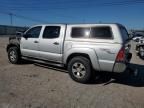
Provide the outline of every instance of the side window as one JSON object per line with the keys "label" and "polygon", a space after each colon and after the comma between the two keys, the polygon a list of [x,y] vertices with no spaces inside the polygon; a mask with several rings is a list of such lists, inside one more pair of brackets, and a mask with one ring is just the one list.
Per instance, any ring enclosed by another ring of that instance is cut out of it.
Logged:
{"label": "side window", "polygon": [[92,27],[91,30],[91,38],[105,39],[112,39],[113,38],[112,35],[111,28],[109,27]]}
{"label": "side window", "polygon": [[74,38],[88,38],[90,34],[90,28],[86,27],[74,27],[73,29],[72,27],[71,37]]}
{"label": "side window", "polygon": [[45,39],[58,38],[60,34],[60,26],[47,26],[44,31],[43,36],[44,40]]}
{"label": "side window", "polygon": [[26,34],[28,37],[29,38],[39,38],[40,33],[42,26],[38,26],[33,28],[32,28],[26,32]]}

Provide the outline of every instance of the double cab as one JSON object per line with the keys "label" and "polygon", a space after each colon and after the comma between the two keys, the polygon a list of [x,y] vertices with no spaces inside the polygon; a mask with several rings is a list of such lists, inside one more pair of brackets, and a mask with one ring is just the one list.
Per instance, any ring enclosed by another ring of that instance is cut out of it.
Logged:
{"label": "double cab", "polygon": [[94,77],[96,72],[101,72],[103,71],[120,73],[125,71],[130,60],[132,55],[130,52],[130,45],[128,41],[128,33],[126,29],[123,25],[119,24],[43,24],[34,26],[29,29],[17,40],[11,39],[7,47],[8,57],[10,62],[14,64],[20,63],[22,59],[29,59],[38,62],[48,63],[48,64],[67,68],[69,73],[70,77],[74,80],[81,83],[86,83],[90,81]]}

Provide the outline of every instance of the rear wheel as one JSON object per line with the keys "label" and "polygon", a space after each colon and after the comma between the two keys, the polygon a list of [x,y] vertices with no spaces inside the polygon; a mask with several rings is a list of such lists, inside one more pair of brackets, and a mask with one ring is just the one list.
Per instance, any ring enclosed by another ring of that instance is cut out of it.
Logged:
{"label": "rear wheel", "polygon": [[68,65],[68,69],[70,77],[74,80],[81,83],[88,83],[91,79],[92,74],[92,70],[90,60],[84,57],[78,56],[73,58],[69,61]]}
{"label": "rear wheel", "polygon": [[20,63],[20,56],[19,51],[17,47],[12,47],[8,49],[8,57],[9,61],[13,64],[17,64]]}

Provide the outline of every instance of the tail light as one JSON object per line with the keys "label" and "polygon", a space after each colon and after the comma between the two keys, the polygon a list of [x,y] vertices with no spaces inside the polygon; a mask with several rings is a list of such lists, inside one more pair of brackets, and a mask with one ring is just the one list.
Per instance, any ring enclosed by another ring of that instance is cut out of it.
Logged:
{"label": "tail light", "polygon": [[121,49],[118,54],[116,60],[118,62],[124,62],[125,58],[125,48],[124,47],[122,48]]}

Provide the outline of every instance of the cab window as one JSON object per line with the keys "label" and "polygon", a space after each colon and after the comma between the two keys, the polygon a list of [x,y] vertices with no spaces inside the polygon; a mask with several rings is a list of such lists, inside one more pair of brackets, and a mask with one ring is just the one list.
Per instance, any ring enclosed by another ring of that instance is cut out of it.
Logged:
{"label": "cab window", "polygon": [[38,27],[34,27],[27,31],[25,35],[28,37],[26,38],[39,38],[39,37],[41,30],[42,26],[36,26]]}
{"label": "cab window", "polygon": [[60,26],[47,26],[44,31],[43,36],[44,40],[45,39],[58,38],[60,34]]}

